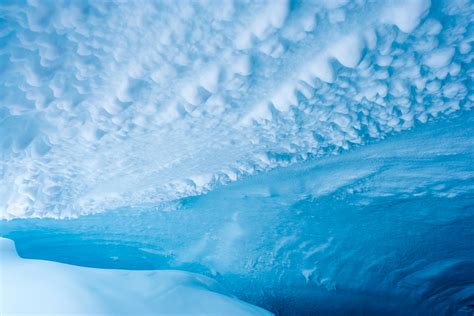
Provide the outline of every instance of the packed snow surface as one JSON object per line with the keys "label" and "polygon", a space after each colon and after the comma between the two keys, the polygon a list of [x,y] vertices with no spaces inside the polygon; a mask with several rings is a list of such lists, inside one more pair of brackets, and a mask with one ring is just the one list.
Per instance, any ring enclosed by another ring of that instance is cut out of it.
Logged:
{"label": "packed snow surface", "polygon": [[336,152],[407,129],[436,117],[471,108],[473,99],[472,82],[473,2],[468,0],[318,1],[205,1],[7,1],[0,1],[0,217],[6,219],[21,217],[74,217],[117,207],[159,202],[203,193],[221,184],[261,171]]}
{"label": "packed snow surface", "polygon": [[212,279],[191,273],[176,271],[137,271],[87,268],[40,260],[21,259],[17,254],[12,240],[0,238],[0,253],[1,257],[0,272],[0,314],[5,316],[30,314],[39,315],[176,315],[270,315],[271,313],[227,295],[225,291]]}

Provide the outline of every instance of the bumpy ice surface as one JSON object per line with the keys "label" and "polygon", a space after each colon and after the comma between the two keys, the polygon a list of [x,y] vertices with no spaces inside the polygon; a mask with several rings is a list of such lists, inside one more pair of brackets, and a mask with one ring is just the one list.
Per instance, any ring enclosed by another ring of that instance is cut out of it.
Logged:
{"label": "bumpy ice surface", "polygon": [[73,220],[19,219],[2,223],[0,233],[16,241],[20,255],[92,267],[142,269],[182,269],[212,276],[240,298],[284,315],[344,315],[356,313],[363,315],[469,315],[473,313],[474,295],[474,163],[474,115],[469,112],[458,117],[436,122],[344,154],[299,164],[241,180],[197,197],[191,197],[149,207],[125,208]]}
{"label": "bumpy ice surface", "polygon": [[15,240],[20,256],[99,268],[144,269],[182,269],[214,277],[235,296],[283,315],[346,314],[447,314],[472,315],[474,303],[474,148],[473,79],[474,3],[468,0],[318,1],[201,1],[52,1],[0,1],[0,213],[0,234]]}
{"label": "bumpy ice surface", "polygon": [[116,3],[103,1],[1,1],[0,76],[0,153],[1,157],[0,208],[2,218],[29,217],[70,217],[122,206],[151,203],[202,193],[216,186],[256,172],[344,149],[406,129],[440,115],[472,107],[472,29],[473,3],[467,0],[432,1],[424,0],[387,1],[131,1]]}

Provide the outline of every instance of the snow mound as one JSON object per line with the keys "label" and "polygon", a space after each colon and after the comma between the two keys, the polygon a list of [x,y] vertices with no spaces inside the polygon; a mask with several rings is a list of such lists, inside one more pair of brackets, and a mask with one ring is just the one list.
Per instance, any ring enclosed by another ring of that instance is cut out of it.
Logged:
{"label": "snow mound", "polygon": [[148,271],[114,270],[87,268],[40,260],[29,260],[18,257],[12,240],[0,238],[0,278],[1,298],[0,311],[1,315],[14,315],[30,313],[49,315],[63,314],[88,315],[117,315],[121,314],[142,315],[272,315],[267,311],[246,303],[230,296],[212,279],[200,275],[178,271]]}
{"label": "snow mound", "polygon": [[27,1],[1,1],[0,10],[0,217],[71,217],[121,206],[151,203],[198,194],[243,176],[313,157],[336,152],[425,122],[429,119],[472,107],[472,53],[474,4],[470,1],[438,1],[435,6],[428,0],[362,1],[144,1]]}

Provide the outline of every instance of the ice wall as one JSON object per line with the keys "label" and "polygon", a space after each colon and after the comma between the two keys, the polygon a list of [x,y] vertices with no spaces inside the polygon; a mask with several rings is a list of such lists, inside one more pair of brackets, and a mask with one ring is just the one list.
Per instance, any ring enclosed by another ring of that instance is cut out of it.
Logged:
{"label": "ice wall", "polygon": [[332,1],[202,1],[0,1],[0,217],[8,219],[19,217],[72,217],[122,206],[130,206],[192,196],[252,173],[343,150],[403,130],[436,117],[472,108],[472,80],[473,2],[468,0]]}
{"label": "ice wall", "polygon": [[279,315],[472,315],[474,303],[474,140],[474,112],[470,111],[424,125],[339,155],[303,162],[244,179],[215,189],[204,195],[184,198],[173,202],[131,209],[126,208],[70,220],[40,219],[18,219],[0,222],[0,235],[15,239],[20,256],[94,267],[128,269],[182,269],[208,275],[216,279],[239,298],[266,308]]}

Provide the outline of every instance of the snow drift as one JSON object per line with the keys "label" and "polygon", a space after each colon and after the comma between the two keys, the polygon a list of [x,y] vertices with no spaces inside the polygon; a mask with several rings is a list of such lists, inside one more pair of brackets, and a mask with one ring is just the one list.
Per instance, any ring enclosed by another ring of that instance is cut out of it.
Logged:
{"label": "snow drift", "polygon": [[271,313],[227,295],[225,291],[213,280],[203,276],[180,271],[139,271],[87,268],[40,260],[29,260],[18,257],[13,241],[0,237],[0,290],[0,315],[21,315],[25,314],[44,315],[70,314],[79,315],[234,315],[271,315]]}

